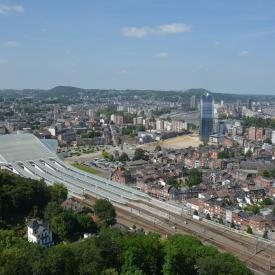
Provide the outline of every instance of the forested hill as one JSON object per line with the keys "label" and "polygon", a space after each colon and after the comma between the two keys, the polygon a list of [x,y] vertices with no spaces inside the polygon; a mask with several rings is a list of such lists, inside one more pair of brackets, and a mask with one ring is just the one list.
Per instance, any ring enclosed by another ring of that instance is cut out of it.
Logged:
{"label": "forested hill", "polygon": [[9,90],[0,90],[0,96],[3,95],[10,97],[13,97],[17,95],[34,96],[38,96],[42,98],[47,97],[64,97],[68,96],[73,97],[78,97],[80,96],[85,97],[86,95],[101,96],[101,97],[113,95],[113,96],[122,95],[125,97],[133,98],[136,95],[144,97],[152,98],[179,97],[183,99],[189,99],[193,95],[200,96],[206,92],[210,92],[214,97],[216,101],[220,100],[224,100],[226,102],[232,102],[238,100],[245,102],[249,98],[255,101],[275,101],[275,91],[273,95],[266,95],[260,90],[258,95],[245,93],[244,94],[234,93],[217,93],[213,91],[208,91],[202,88],[195,88],[181,91],[177,90],[140,90],[132,89],[128,90],[106,89],[85,89],[76,87],[68,86],[57,86],[53,88],[46,90],[39,89]]}

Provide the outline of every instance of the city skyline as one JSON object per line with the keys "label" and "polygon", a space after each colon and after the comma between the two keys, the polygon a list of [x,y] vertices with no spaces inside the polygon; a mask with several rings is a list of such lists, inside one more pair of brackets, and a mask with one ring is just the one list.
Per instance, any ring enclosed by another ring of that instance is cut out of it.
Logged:
{"label": "city skyline", "polygon": [[29,0],[0,1],[1,44],[0,49],[0,88],[37,88],[46,89],[61,85],[67,85],[88,88],[178,90],[201,87],[214,92],[274,94],[275,81],[273,76],[275,72],[274,42],[275,38],[275,2],[266,0],[264,6],[261,1],[211,1],[211,4],[201,1],[150,1],[150,3],[143,1],[134,2],[122,1],[69,1],[51,1],[35,3]]}

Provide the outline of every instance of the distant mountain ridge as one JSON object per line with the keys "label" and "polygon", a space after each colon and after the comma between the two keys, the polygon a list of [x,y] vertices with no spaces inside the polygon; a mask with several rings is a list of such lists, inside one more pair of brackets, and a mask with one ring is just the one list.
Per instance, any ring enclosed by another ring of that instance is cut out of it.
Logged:
{"label": "distant mountain ridge", "polygon": [[275,95],[265,95],[261,94],[257,95],[253,94],[241,94],[221,93],[217,93],[207,90],[203,88],[193,88],[182,91],[176,90],[149,90],[127,89],[123,90],[115,89],[86,89],[77,87],[69,86],[57,86],[50,89],[25,89],[21,90],[11,89],[6,89],[0,90],[0,95],[6,93],[13,94],[24,93],[28,94],[39,93],[43,94],[43,96],[47,95],[51,96],[70,95],[75,95],[81,93],[94,93],[98,94],[103,93],[116,93],[129,95],[133,95],[133,92],[135,92],[139,95],[164,96],[162,97],[171,96],[187,98],[193,95],[199,97],[203,94],[207,93],[211,93],[216,101],[219,100],[223,100],[228,102],[238,100],[244,101],[249,98],[255,101],[275,101]]}

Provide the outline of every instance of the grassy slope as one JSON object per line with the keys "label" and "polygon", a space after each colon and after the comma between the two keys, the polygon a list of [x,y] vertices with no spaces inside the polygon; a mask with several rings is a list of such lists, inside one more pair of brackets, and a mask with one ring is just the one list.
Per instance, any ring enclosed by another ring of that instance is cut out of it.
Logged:
{"label": "grassy slope", "polygon": [[74,164],[70,164],[73,166],[74,166],[74,167],[86,172],[96,175],[100,175],[101,173],[101,172],[94,168],[86,166],[87,165],[83,165],[78,163],[72,163]]}

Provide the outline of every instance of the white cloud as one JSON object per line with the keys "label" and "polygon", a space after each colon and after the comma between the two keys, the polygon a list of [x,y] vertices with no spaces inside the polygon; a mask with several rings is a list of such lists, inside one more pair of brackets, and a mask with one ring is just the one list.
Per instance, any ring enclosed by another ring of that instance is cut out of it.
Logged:
{"label": "white cloud", "polygon": [[5,4],[1,4],[0,2],[0,15],[3,15],[14,12],[16,13],[20,13],[24,12],[24,7],[20,5],[14,4],[16,5]]}
{"label": "white cloud", "polygon": [[155,54],[155,58],[160,59],[162,59],[168,57],[169,54],[166,52],[159,52]]}
{"label": "white cloud", "polygon": [[239,56],[244,57],[248,56],[249,54],[250,53],[246,50],[242,50],[244,51],[239,52]]}
{"label": "white cloud", "polygon": [[159,35],[174,34],[179,33],[190,32],[191,30],[191,26],[183,23],[175,23],[171,24],[166,24],[153,27],[143,26],[145,27],[125,27],[121,29],[122,36],[123,35],[129,37],[137,38],[141,38],[152,35]]}
{"label": "white cloud", "polygon": [[128,71],[126,70],[121,70],[116,73],[119,75],[124,75],[128,74]]}
{"label": "white cloud", "polygon": [[18,43],[15,41],[7,41],[5,44],[5,46],[10,48],[14,48],[18,47]]}

